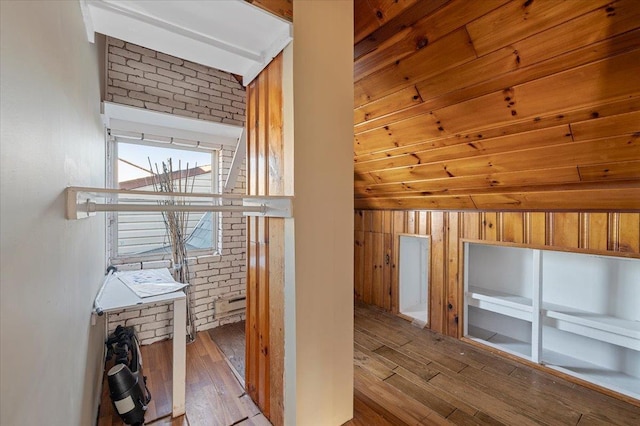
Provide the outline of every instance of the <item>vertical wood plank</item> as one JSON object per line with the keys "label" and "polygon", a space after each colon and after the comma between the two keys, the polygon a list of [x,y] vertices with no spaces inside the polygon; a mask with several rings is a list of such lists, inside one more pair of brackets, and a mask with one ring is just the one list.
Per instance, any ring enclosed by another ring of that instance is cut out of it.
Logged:
{"label": "vertical wood plank", "polygon": [[397,314],[399,311],[399,271],[398,267],[399,261],[399,236],[402,232],[396,232],[394,227],[394,232],[392,235],[392,253],[391,288],[390,290],[391,294],[391,312]]}
{"label": "vertical wood plank", "polygon": [[431,212],[431,228],[430,232],[431,238],[431,257],[430,280],[430,328],[435,331],[445,334],[444,305],[446,288],[445,267],[446,258],[445,251],[445,241],[444,237],[445,231],[445,213],[441,212]]}
{"label": "vertical wood plank", "polygon": [[409,234],[413,234],[416,233],[416,212],[414,211],[408,211],[406,214],[406,219],[405,232]]}
{"label": "vertical wood plank", "polygon": [[589,249],[589,228],[590,222],[589,213],[580,213],[578,220],[579,231],[578,240],[578,248]]}
{"label": "vertical wood plank", "polygon": [[[248,393],[275,426],[284,424],[283,409],[284,347],[284,271],[283,259],[284,243],[284,220],[258,217],[247,218],[248,257],[247,265],[246,366],[245,380]],[[278,56],[271,63],[247,88],[247,177],[248,195],[284,195],[282,81],[282,57]]]}
{"label": "vertical wood plank", "polygon": [[390,233],[383,233],[383,266],[382,283],[383,289],[382,307],[386,310],[391,311],[391,298],[392,296],[391,291],[393,267],[392,268],[393,260],[392,262],[393,250],[393,235]]}
{"label": "vertical wood plank", "polygon": [[608,213],[589,213],[588,236],[588,248],[594,250],[607,250],[608,232]]}
{"label": "vertical wood plank", "polygon": [[607,235],[608,233],[607,242],[607,250],[614,251],[619,251],[620,229],[620,213],[608,213],[608,228]]}
{"label": "vertical wood plank", "polygon": [[354,231],[364,231],[363,211],[361,210],[355,210],[354,213]]}
{"label": "vertical wood plank", "polygon": [[371,231],[377,233],[382,233],[383,231],[383,211],[375,210],[371,211],[370,210],[371,218]]}
{"label": "vertical wood plank", "polygon": [[386,234],[390,234],[392,232],[393,220],[393,212],[391,211],[384,211],[382,212],[383,216],[383,221],[382,232]]}
{"label": "vertical wood plank", "polygon": [[246,334],[246,352],[245,361],[246,365],[245,380],[247,390],[249,394],[254,401],[258,401],[257,352],[257,337],[258,333],[257,326],[258,296],[257,273],[257,265],[258,253],[256,239],[256,217],[248,218],[247,228],[249,237],[248,250],[248,272],[247,295]]}
{"label": "vertical wood plank", "polygon": [[497,233],[497,226],[498,222],[497,217],[497,213],[491,212],[482,213],[482,228],[481,239],[489,241],[497,241],[498,234]]}
{"label": "vertical wood plank", "polygon": [[449,336],[456,337],[460,336],[459,314],[460,310],[461,292],[459,276],[459,253],[460,225],[462,214],[457,212],[449,212],[447,220],[446,244],[447,250],[447,287],[446,292],[447,296],[446,315],[446,331]]}
{"label": "vertical wood plank", "polygon": [[404,211],[394,211],[393,214],[393,232],[397,234],[408,232],[405,230],[406,218],[406,212]]}
{"label": "vertical wood plank", "polygon": [[362,210],[363,220],[363,231],[366,232],[371,232],[371,215],[372,211],[370,210],[364,210],[363,212]]}
{"label": "vertical wood plank", "polygon": [[270,219],[269,224],[269,271],[270,275],[269,290],[269,328],[270,344],[269,348],[270,362],[270,418],[272,425],[284,425],[284,301],[284,257],[275,253],[284,253],[284,219]]}
{"label": "vertical wood plank", "polygon": [[267,243],[269,237],[268,232],[268,224],[269,218],[258,217],[259,243],[258,255],[259,263],[258,268],[259,272],[258,311],[258,342],[259,346],[258,363],[258,378],[259,382],[258,393],[258,401],[264,415],[270,417],[270,354],[269,313],[269,272],[268,265],[269,249]]}
{"label": "vertical wood plank", "polygon": [[523,243],[524,241],[525,228],[524,223],[524,213],[520,212],[506,212],[502,214],[502,236],[501,241],[519,243]]}
{"label": "vertical wood plank", "polygon": [[619,225],[619,251],[631,253],[640,253],[640,214],[636,213],[620,213]]}
{"label": "vertical wood plank", "polygon": [[354,295],[357,300],[363,300],[364,282],[364,260],[365,256],[364,245],[364,232],[360,231],[355,231],[354,240]]}
{"label": "vertical wood plank", "polygon": [[372,289],[374,265],[373,240],[373,233],[369,232],[364,232],[364,260],[363,283],[362,299],[364,302],[369,304],[373,302],[372,297]]}
{"label": "vertical wood plank", "polygon": [[394,211],[393,214],[392,255],[391,288],[391,311],[394,313],[398,313],[399,287],[399,274],[397,266],[399,262],[399,235],[406,232],[405,226],[406,224],[406,212],[402,211]]}
{"label": "vertical wood plank", "polygon": [[529,234],[528,238],[531,245],[543,245],[547,244],[546,231],[546,217],[545,213],[537,212],[533,212],[529,214]]}
{"label": "vertical wood plank", "polygon": [[377,306],[383,307],[384,295],[383,273],[384,239],[384,234],[380,233],[372,233],[373,245],[372,261],[373,265],[372,297],[372,303]]}
{"label": "vertical wood plank", "polygon": [[[268,417],[273,425],[279,426],[284,425],[284,272],[284,219],[270,218],[267,222],[265,244],[268,249],[267,256],[268,280],[268,298],[267,303],[268,317],[267,322],[269,337],[268,345],[269,381],[267,394],[269,401]],[[268,68],[268,146],[267,153],[268,157],[267,190],[267,194],[274,195],[284,195],[284,144],[283,121],[282,76],[282,61],[277,57]]]}
{"label": "vertical wood plank", "polygon": [[420,235],[428,235],[428,224],[427,217],[429,213],[425,211],[419,211],[421,212],[416,212],[416,217],[417,215],[416,222],[416,233]]}
{"label": "vertical wood plank", "polygon": [[463,222],[463,229],[461,235],[462,237],[470,239],[476,239],[480,238],[480,233],[481,213],[473,212],[462,212]]}
{"label": "vertical wood plank", "polygon": [[579,242],[580,229],[579,224],[579,213],[553,213],[553,221],[552,225],[553,239],[553,245],[556,246],[566,248],[579,248]]}

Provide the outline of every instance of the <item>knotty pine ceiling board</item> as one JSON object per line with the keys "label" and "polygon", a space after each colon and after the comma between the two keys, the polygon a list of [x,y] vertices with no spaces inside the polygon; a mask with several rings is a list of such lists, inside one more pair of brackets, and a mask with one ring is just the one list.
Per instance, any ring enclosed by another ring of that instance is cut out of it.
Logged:
{"label": "knotty pine ceiling board", "polygon": [[370,150],[380,150],[391,147],[398,147],[441,135],[443,132],[436,118],[431,114],[425,114],[386,126],[384,128],[375,130],[357,135],[355,139],[355,149],[357,153],[360,148]]}
{"label": "knotty pine ceiling board", "polygon": [[640,157],[640,137],[633,135],[625,135],[588,141],[565,143],[556,145],[495,154],[483,155],[467,158],[442,161],[414,166],[383,170],[370,173],[378,183],[407,181],[436,178],[441,178],[495,173],[545,169],[555,167],[586,165],[622,161],[629,161]]}
{"label": "knotty pine ceiling board", "polygon": [[369,4],[367,0],[354,1],[354,43],[357,43],[378,28],[379,26],[375,13]]}
{"label": "knotty pine ceiling board", "polygon": [[385,116],[395,111],[406,109],[418,104],[423,101],[415,86],[409,86],[373,102],[369,103],[365,107],[354,109],[354,123],[357,124],[377,118]]}
{"label": "knotty pine ceiling board", "polygon": [[[535,130],[565,124],[579,123],[583,124],[593,120],[606,119],[616,120],[617,115],[640,111],[640,95],[632,98],[620,100],[604,104],[600,104],[594,107],[589,106],[566,112],[562,114],[550,113],[537,116],[532,119],[528,118],[518,120],[512,124],[505,126],[501,126],[480,130],[474,129],[453,135],[444,135],[420,142],[378,151],[363,151],[355,157],[356,163],[395,156],[409,154],[424,150],[437,148],[461,142],[467,143],[495,137],[522,134]],[[611,135],[618,135],[620,131],[612,131]]]}
{"label": "knotty pine ceiling board", "polygon": [[466,26],[477,54],[481,56],[511,44],[516,40],[520,40],[534,34],[564,23],[576,17],[595,9],[610,4],[611,0],[568,1],[546,0],[533,0],[529,1],[512,1],[488,14],[470,23]]}
{"label": "knotty pine ceiling board", "polygon": [[583,107],[593,106],[640,95],[640,53],[640,49],[526,83],[433,111],[445,130],[452,134],[471,129],[481,129],[484,125],[488,127],[510,124],[519,118],[533,118],[541,114],[554,112],[559,114]]}
{"label": "knotty pine ceiling board", "polygon": [[[514,209],[540,201],[540,196],[521,195],[588,191],[599,197],[607,189],[640,181],[638,140],[640,104],[640,42],[640,3],[634,0],[567,2],[548,0],[506,1],[452,0],[437,6],[417,2],[398,16],[394,25],[384,25],[356,44],[354,97],[354,194],[361,208],[454,208],[495,208],[502,205]],[[613,209],[636,205],[631,201],[624,201],[609,197]],[[424,13],[410,21],[406,13],[420,8]]]}
{"label": "knotty pine ceiling board", "polygon": [[365,104],[398,90],[411,85],[430,76],[469,61],[476,57],[465,30],[461,29],[452,33],[431,45],[424,48],[412,55],[374,73],[355,83],[354,90],[355,107]]}
{"label": "knotty pine ceiling board", "polygon": [[380,45],[385,44],[399,32],[410,27],[424,16],[431,13],[444,4],[449,0],[422,0],[407,2],[402,2],[394,0],[384,0],[384,2],[394,2],[402,6],[402,9],[396,8],[390,9],[390,12],[398,14],[393,15],[387,12],[386,16],[381,7],[376,7],[376,3],[382,3],[377,0],[356,0],[359,1],[367,1],[373,8],[374,14],[379,18],[380,28],[360,40],[355,39],[354,52],[354,60],[374,50],[379,49]]}
{"label": "knotty pine ceiling board", "polygon": [[637,177],[640,170],[640,160],[634,161],[601,164],[588,166],[578,166],[578,173],[579,171],[581,181],[586,181],[631,180]]}
{"label": "knotty pine ceiling board", "polygon": [[472,142],[460,141],[457,137],[443,140],[451,143],[430,149],[426,149],[422,151],[415,151],[411,153],[367,162],[359,162],[354,165],[354,172],[368,172],[421,164],[432,162],[471,157],[482,155],[522,150],[551,145],[557,145],[572,141],[571,128],[567,125],[553,127],[532,131],[522,134],[512,135],[483,139]]}
{"label": "knotty pine ceiling board", "polygon": [[358,44],[360,42],[380,27],[391,22],[405,12],[411,12],[414,5],[416,4],[417,0],[354,0],[354,43]]}
{"label": "knotty pine ceiling board", "polygon": [[452,0],[433,13],[427,15],[413,24],[398,32],[388,39],[378,44],[377,48],[366,54],[357,58],[354,63],[354,80],[357,81],[369,74],[407,56],[433,43],[448,34],[462,27],[467,23],[481,16],[507,2],[509,0]]}
{"label": "knotty pine ceiling board", "polygon": [[591,211],[611,211],[613,207],[620,210],[629,211],[636,211],[640,209],[640,187],[618,188],[553,191],[547,191],[498,194],[487,194],[473,195],[472,200],[478,210],[496,210],[507,211],[514,210],[547,211],[561,210],[568,211],[582,210]]}
{"label": "knotty pine ceiling board", "polygon": [[637,111],[629,113],[576,122],[571,124],[571,132],[575,141],[601,138],[609,136],[631,133],[640,131],[640,111]]}
{"label": "knotty pine ceiling board", "polygon": [[[398,183],[356,185],[354,192],[357,198],[364,198],[372,196],[388,197],[411,196],[454,193],[457,191],[462,193],[468,190],[495,189],[524,186],[529,187],[556,184],[580,183],[581,177],[577,168],[573,166],[559,168],[536,170],[524,172],[520,171],[516,172],[496,173],[481,175],[434,179],[415,181],[409,181]],[[588,181],[608,181],[608,176],[601,178],[596,176]],[[629,176],[624,176],[619,179],[627,179]]]}

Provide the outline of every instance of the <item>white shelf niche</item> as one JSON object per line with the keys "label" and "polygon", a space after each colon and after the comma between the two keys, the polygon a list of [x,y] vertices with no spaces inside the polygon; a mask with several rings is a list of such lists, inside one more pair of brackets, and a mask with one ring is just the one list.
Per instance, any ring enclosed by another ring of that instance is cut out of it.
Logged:
{"label": "white shelf niche", "polygon": [[[518,356],[534,361],[635,398],[640,398],[640,290],[640,259],[583,254],[476,243],[465,243],[465,301],[464,336]],[[514,282],[512,277],[519,277],[522,281]],[[513,272],[514,267],[523,269]]]}

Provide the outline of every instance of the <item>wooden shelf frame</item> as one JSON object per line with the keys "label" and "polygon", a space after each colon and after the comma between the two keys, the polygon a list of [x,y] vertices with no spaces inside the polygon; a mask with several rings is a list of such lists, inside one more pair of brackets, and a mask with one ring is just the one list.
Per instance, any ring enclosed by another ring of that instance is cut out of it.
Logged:
{"label": "wooden shelf frame", "polygon": [[[65,191],[66,205],[66,216],[67,220],[73,220],[91,217],[97,212],[104,212],[113,211],[117,212],[134,211],[159,212],[168,211],[201,212],[241,212],[248,216],[256,216],[289,218],[293,217],[293,196],[252,196],[236,194],[207,194],[129,190],[102,188],[80,187],[67,187]],[[222,205],[224,201],[236,202],[236,205]]]}

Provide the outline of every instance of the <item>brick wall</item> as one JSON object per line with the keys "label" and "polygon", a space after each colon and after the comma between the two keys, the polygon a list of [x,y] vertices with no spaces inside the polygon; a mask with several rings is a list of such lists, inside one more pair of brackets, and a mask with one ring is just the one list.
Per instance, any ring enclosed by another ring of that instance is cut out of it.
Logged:
{"label": "brick wall", "polygon": [[240,125],[245,125],[245,90],[231,74],[145,48],[113,38],[107,37],[108,62],[106,100],[141,108],[211,121]]}
{"label": "brick wall", "polygon": [[[109,37],[107,41],[108,57],[108,72],[107,101],[211,121],[240,125],[245,125],[245,90],[231,74],[147,49]],[[189,258],[193,302],[194,323],[198,331],[245,319],[245,312],[219,319],[215,319],[214,304],[216,299],[246,294],[246,221],[242,213],[220,213],[218,240],[219,253]],[[173,320],[172,304],[160,304],[138,309],[110,313],[109,329],[110,333],[117,325],[134,326],[142,344],[148,344],[171,337]],[[144,260],[128,261],[124,259],[115,265],[121,270],[167,267],[172,266],[169,260]],[[220,192],[229,172],[234,152],[234,147],[223,147],[219,153]],[[244,163],[238,176],[234,193],[246,193],[246,173]]]}

